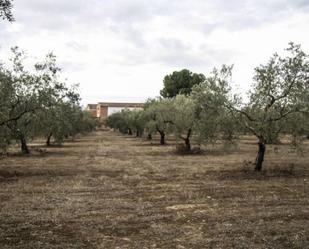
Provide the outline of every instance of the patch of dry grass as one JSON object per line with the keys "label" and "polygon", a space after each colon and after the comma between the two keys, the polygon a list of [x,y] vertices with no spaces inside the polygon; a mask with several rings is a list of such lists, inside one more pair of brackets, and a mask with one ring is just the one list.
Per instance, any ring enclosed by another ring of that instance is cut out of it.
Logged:
{"label": "patch of dry grass", "polygon": [[255,173],[249,162],[255,158],[256,146],[254,138],[244,137],[237,148],[225,153],[219,146],[209,147],[202,154],[186,155],[175,154],[175,141],[171,141],[165,146],[157,146],[157,141],[152,142],[130,137],[125,137],[109,131],[99,131],[59,147],[46,148],[46,153],[36,153],[30,157],[12,156],[0,159],[0,248],[53,248],[221,248],[309,248],[309,145],[306,144],[303,158],[294,154],[286,144],[268,147],[263,172]]}

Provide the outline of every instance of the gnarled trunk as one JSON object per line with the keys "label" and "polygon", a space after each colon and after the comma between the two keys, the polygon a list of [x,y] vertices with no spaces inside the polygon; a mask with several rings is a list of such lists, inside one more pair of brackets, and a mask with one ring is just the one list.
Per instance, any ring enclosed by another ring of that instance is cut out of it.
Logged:
{"label": "gnarled trunk", "polygon": [[186,137],[180,137],[183,139],[185,143],[185,149],[187,152],[191,151],[191,147],[190,138],[192,133],[192,129],[189,129],[187,133]]}
{"label": "gnarled trunk", "polygon": [[161,145],[165,145],[165,132],[163,131],[158,131],[160,135],[160,143]]}
{"label": "gnarled trunk", "polygon": [[190,151],[191,149],[190,139],[188,138],[187,138],[183,141],[185,141],[185,147],[186,151]]}
{"label": "gnarled trunk", "polygon": [[21,150],[22,154],[30,154],[30,152],[27,145],[25,137],[22,135],[20,136]]}
{"label": "gnarled trunk", "polygon": [[261,171],[264,158],[266,147],[266,143],[265,139],[261,136],[260,138],[259,136],[258,149],[259,147],[255,163],[255,170],[257,171]]}
{"label": "gnarled trunk", "polygon": [[51,145],[51,139],[53,134],[51,133],[47,136],[46,145],[49,146]]}

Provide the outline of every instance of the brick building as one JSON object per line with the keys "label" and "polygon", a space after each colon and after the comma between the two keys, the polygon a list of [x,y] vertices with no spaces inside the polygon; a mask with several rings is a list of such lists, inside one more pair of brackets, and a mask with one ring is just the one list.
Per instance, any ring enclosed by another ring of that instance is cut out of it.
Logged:
{"label": "brick building", "polygon": [[112,102],[100,102],[97,104],[89,104],[87,105],[87,109],[91,114],[92,117],[97,118],[102,121],[104,120],[110,115],[116,112],[118,112],[124,109],[128,109],[130,110],[143,108],[144,104],[145,103],[130,103]]}
{"label": "brick building", "polygon": [[94,118],[98,117],[97,116],[97,104],[88,104],[86,109],[89,113],[90,111],[91,116]]}

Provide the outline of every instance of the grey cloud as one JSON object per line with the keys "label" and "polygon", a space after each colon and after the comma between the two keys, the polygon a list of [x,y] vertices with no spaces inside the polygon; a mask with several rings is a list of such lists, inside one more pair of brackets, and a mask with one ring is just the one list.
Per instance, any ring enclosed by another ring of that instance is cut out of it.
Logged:
{"label": "grey cloud", "polygon": [[163,49],[173,50],[176,51],[189,50],[190,48],[191,47],[183,43],[180,39],[170,38],[160,38],[162,39],[158,39],[158,42]]}
{"label": "grey cloud", "polygon": [[[147,30],[150,21],[156,18],[161,17],[176,21],[177,28],[184,30],[194,30],[205,35],[206,40],[207,35],[218,28],[230,30],[239,30],[257,27],[279,19],[283,19],[292,11],[305,11],[309,6],[309,0],[261,0],[257,1],[237,0],[219,0],[215,1],[197,0],[168,0],[159,0],[155,1],[141,0],[46,0],[15,0],[15,11],[16,23],[22,23],[24,30],[17,34],[4,31],[0,28],[0,42],[10,43],[20,36],[31,36],[44,31],[56,36],[60,33],[69,34],[73,32],[83,34],[100,32],[104,34],[106,29],[112,31],[117,38],[124,41],[129,45],[121,51],[121,61],[115,62],[128,65],[137,65],[143,63],[160,63],[168,65],[190,66],[212,63],[202,57],[209,56],[216,60],[216,56],[221,58],[230,55],[231,51],[216,51],[201,47],[197,52],[192,51],[189,44],[185,44],[181,39],[164,37],[153,40],[146,40],[144,36],[144,30],[150,34],[151,30]],[[66,42],[67,48],[78,51],[88,51],[87,45],[77,41]],[[73,71],[73,67],[66,63]],[[203,18],[211,15],[212,18]]]}
{"label": "grey cloud", "polygon": [[[24,35],[34,35],[43,31],[55,34],[60,33],[80,32],[84,33],[93,32],[103,32],[107,28],[123,39],[137,47],[142,48],[148,47],[144,38],[143,27],[147,27],[150,20],[161,16],[176,20],[180,29],[194,29],[207,35],[217,28],[221,28],[231,30],[238,30],[257,27],[257,26],[266,24],[277,18],[284,18],[289,9],[291,11],[302,10],[309,5],[307,0],[281,1],[276,0],[270,1],[221,0],[215,1],[196,0],[194,1],[185,0],[181,1],[171,0],[145,1],[147,0],[76,0],[72,1],[54,0],[16,0],[16,20],[24,25]],[[204,20],[202,16],[214,16],[211,20],[208,19]]]}
{"label": "grey cloud", "polygon": [[169,1],[163,0],[152,1],[138,0],[132,0],[128,1],[124,0],[108,0],[106,1],[98,2],[97,7],[100,13],[105,16],[118,23],[142,23],[151,19],[157,16],[167,15],[171,15],[173,10],[176,11],[178,6],[177,1],[173,0]]}
{"label": "grey cloud", "polygon": [[193,55],[185,51],[181,51],[183,52],[168,52],[160,54],[159,54],[154,58],[156,59],[158,63],[163,64],[168,66],[172,66],[182,68],[192,68],[192,67],[204,65],[205,66],[209,65],[209,61],[206,60],[203,56],[199,56]]}
{"label": "grey cloud", "polygon": [[157,15],[162,9],[160,4],[151,4],[148,1],[136,0],[125,1],[121,0],[107,0],[103,1],[97,0],[76,0],[72,1],[52,0],[26,0],[16,0],[16,20],[35,26],[53,29],[57,29],[61,27],[61,25],[65,28],[69,25],[75,25],[86,26],[91,29],[91,25],[95,26],[104,25],[109,20],[120,25],[125,24],[127,25],[146,21]]}
{"label": "grey cloud", "polygon": [[[144,0],[14,0],[13,13],[17,21],[13,24],[0,22],[0,55],[11,46],[18,45],[23,48],[22,41],[31,55],[37,51],[42,51],[51,45],[50,49],[55,50],[61,67],[71,76],[78,72],[76,78],[80,77],[84,78],[91,77],[92,81],[101,81],[100,76],[105,69],[108,75],[113,75],[113,70],[120,71],[113,76],[124,78],[128,73],[128,78],[132,77],[130,74],[143,68],[154,68],[153,73],[157,78],[156,68],[187,68],[191,69],[204,68],[210,68],[223,62],[227,63],[243,53],[242,48],[230,50],[214,46],[210,47],[206,40],[216,29],[225,30],[228,38],[231,31],[254,30],[255,28],[282,21],[298,14],[308,13],[309,5],[309,0],[215,0],[158,0],[154,1]],[[196,35],[198,40],[192,41],[190,34]],[[90,82],[82,82],[86,88]],[[166,30],[167,34],[160,34],[162,30]],[[161,31],[159,25],[166,25]],[[156,33],[151,34],[154,27]],[[89,72],[93,75],[83,75]],[[113,88],[113,81],[109,85]],[[218,36],[213,35],[211,39]]]}
{"label": "grey cloud", "polygon": [[198,56],[193,54],[190,46],[186,44],[179,39],[173,38],[160,38],[145,44],[146,47],[143,49],[137,47],[120,51],[122,55],[123,60],[118,63],[127,65],[134,66],[142,64],[155,63],[167,65],[177,65],[181,66],[190,65],[200,65],[205,61]]}
{"label": "grey cloud", "polygon": [[[199,2],[199,5],[186,12],[185,9],[179,10],[178,19],[184,19],[183,25],[191,25],[191,26],[207,35],[217,28],[225,29],[232,31],[255,28],[276,21],[286,20],[292,13],[306,13],[309,9],[309,0],[297,0],[293,1],[285,0],[263,0],[257,1],[235,0],[219,0],[217,1],[205,1]],[[200,17],[212,15],[212,19],[206,21],[201,18],[195,22],[196,16]],[[187,6],[183,6],[189,10],[191,9]]]}
{"label": "grey cloud", "polygon": [[16,9],[15,16],[17,22],[21,22],[25,24],[25,28],[29,30],[36,30],[44,29],[60,31],[71,27],[75,24],[73,23],[79,24],[81,20],[86,20],[87,15],[91,10],[90,6],[93,1],[89,1],[85,5],[85,1],[79,0],[70,1],[48,0],[41,1],[37,0],[29,0],[27,1],[21,0],[15,2]]}
{"label": "grey cloud", "polygon": [[193,52],[191,47],[183,42],[182,40],[173,38],[173,39],[162,38],[157,40],[157,44],[158,46],[153,54],[152,60],[168,65],[173,65],[181,67],[187,67],[200,65],[204,63],[207,63],[204,59],[200,54],[198,55]]}
{"label": "grey cloud", "polygon": [[221,64],[223,61],[227,63],[229,62],[230,58],[234,56],[236,51],[213,47],[209,47],[209,46],[204,44],[197,46],[194,51],[188,46],[182,45],[183,46],[176,49],[162,49],[158,50],[158,53],[154,54],[152,60],[154,60],[158,63],[163,64],[168,66],[172,66],[192,68],[197,67],[211,68],[216,65]]}
{"label": "grey cloud", "polygon": [[220,48],[211,48],[206,45],[201,45],[194,51],[188,46],[175,39],[170,40],[166,39],[163,43],[162,40],[157,41],[157,46],[152,48],[148,50],[131,50],[123,52],[123,60],[117,63],[129,66],[136,66],[154,63],[155,64],[163,65],[168,67],[189,68],[202,67],[207,68],[211,68],[216,65],[220,65],[224,61],[228,63],[233,56],[235,55],[235,51],[228,50]]}
{"label": "grey cloud", "polygon": [[283,18],[281,14],[290,10],[296,10],[303,11],[309,7],[309,0],[296,0],[292,1],[288,0],[258,1],[232,0],[227,1],[225,0],[211,1],[199,0],[191,1],[187,0],[181,1],[171,0],[167,1],[161,0],[154,1],[136,0],[107,0],[103,1],[97,0],[76,0],[72,1],[54,0],[16,0],[16,19],[26,24],[26,29],[45,29],[58,31],[71,29],[78,26],[79,29],[89,30],[103,26],[110,26],[113,30],[123,32],[132,32],[129,26],[134,27],[135,24],[143,25],[153,18],[160,16],[167,16],[170,18],[178,18],[185,27],[187,21],[192,24],[196,16],[211,15],[215,14],[214,20],[210,23],[205,21],[200,24],[200,28],[205,32],[210,31],[217,27],[222,27],[238,29],[255,26],[270,21],[274,18],[281,16]]}
{"label": "grey cloud", "polygon": [[81,51],[85,50],[84,51],[88,49],[88,46],[85,44],[81,42],[75,41],[70,41],[66,43],[66,47],[69,49],[71,49],[77,51]]}
{"label": "grey cloud", "polygon": [[127,40],[136,46],[143,46],[144,43],[142,33],[135,27],[135,23],[141,23],[143,24],[156,15],[155,8],[146,2],[137,0],[133,1],[129,1],[109,0],[105,1],[93,0],[88,1],[82,0],[67,1],[53,0],[47,0],[43,1],[37,0],[17,0],[15,17],[18,23],[22,23],[28,35],[34,35],[43,31],[50,33],[63,33],[80,32],[84,33],[97,32],[104,32],[105,27]]}
{"label": "grey cloud", "polygon": [[59,65],[61,69],[62,68],[66,72],[75,72],[84,70],[86,67],[86,63],[82,62],[80,62],[74,61],[74,62],[67,60],[62,61]]}
{"label": "grey cloud", "polygon": [[38,0],[15,0],[14,5],[14,6],[18,6],[22,10],[20,11],[35,12],[49,13],[62,14],[75,13],[82,12],[85,8],[92,4],[93,4],[94,1],[88,0],[90,1],[78,0],[70,1],[50,0],[46,0],[42,1]]}

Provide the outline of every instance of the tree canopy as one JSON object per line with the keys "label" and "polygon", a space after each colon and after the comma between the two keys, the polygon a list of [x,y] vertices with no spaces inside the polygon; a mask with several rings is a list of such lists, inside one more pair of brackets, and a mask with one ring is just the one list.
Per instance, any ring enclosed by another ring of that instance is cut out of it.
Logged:
{"label": "tree canopy", "polygon": [[43,136],[47,138],[49,145],[52,135],[59,142],[63,141],[64,137],[69,136],[73,136],[78,133],[94,129],[96,124],[94,120],[89,117],[88,113],[83,112],[79,104],[80,97],[77,91],[74,87],[67,87],[65,83],[59,80],[60,69],[56,64],[56,57],[52,54],[48,54],[43,62],[36,63],[32,69],[27,70],[24,64],[25,56],[26,55],[16,47],[12,49],[13,55],[11,66],[3,65],[0,68],[0,145],[2,150],[6,150],[9,144],[17,142],[20,144],[22,153],[29,154],[30,152],[26,142],[36,136]]}
{"label": "tree canopy", "polygon": [[229,109],[227,108],[230,100],[230,83],[232,72],[232,66],[223,65],[220,70],[215,68],[210,75],[206,79],[204,83],[194,86],[191,96],[195,103],[195,110],[196,118],[199,122],[195,125],[198,136],[199,143],[206,144],[213,143],[220,139],[227,145],[233,143],[236,137],[235,134],[237,130],[237,121],[234,117]]}
{"label": "tree canopy", "polygon": [[259,152],[256,159],[256,170],[261,170],[266,144],[278,139],[279,133],[287,129],[287,124],[291,123],[288,128],[290,134],[298,134],[299,126],[298,122],[304,118],[308,114],[309,82],[309,66],[308,55],[302,51],[300,45],[290,44],[286,51],[287,54],[284,58],[275,53],[266,65],[261,65],[255,69],[254,83],[251,91],[249,94],[249,102],[240,108],[232,108],[241,115],[241,119],[247,129],[259,139]]}
{"label": "tree canopy", "polygon": [[160,144],[163,145],[166,143],[166,134],[169,130],[171,125],[172,125],[171,118],[171,113],[173,113],[173,109],[171,104],[172,100],[173,99],[158,99],[152,101],[146,105],[145,109],[147,122],[146,126],[151,134],[152,133],[158,132],[160,135]]}
{"label": "tree canopy", "polygon": [[202,74],[193,73],[187,69],[184,69],[180,71],[175,71],[171,74],[165,76],[163,81],[164,85],[163,89],[160,91],[160,95],[165,98],[169,98],[174,97],[179,94],[188,95],[189,95],[191,91],[193,86],[199,84],[205,80],[205,76]]}
{"label": "tree canopy", "polygon": [[2,20],[7,20],[11,22],[15,20],[14,19],[12,12],[12,0],[0,0],[0,18],[4,19]]}
{"label": "tree canopy", "polygon": [[[228,145],[233,143],[242,134],[249,132],[257,137],[258,152],[254,164],[257,171],[261,171],[267,144],[280,142],[280,136],[288,134],[288,139],[293,146],[299,146],[305,138],[309,136],[309,56],[303,51],[300,46],[290,43],[283,56],[274,54],[266,64],[256,67],[252,87],[248,95],[247,101],[243,102],[241,96],[232,93],[231,83],[232,79],[232,66],[223,65],[221,69],[215,69],[207,76],[194,74],[185,69],[166,76],[164,80],[164,89],[160,91],[163,98],[154,99],[146,103],[144,111],[140,111],[137,115],[144,118],[140,119],[139,128],[147,129],[149,133],[159,133],[161,144],[165,144],[165,134],[173,133],[178,141],[183,141],[183,150],[187,152],[191,150],[192,141],[200,145],[205,145],[217,142],[219,140],[221,144]],[[126,131],[132,129],[132,122],[137,113],[130,111],[124,111],[109,118],[115,119],[119,130]]]}

